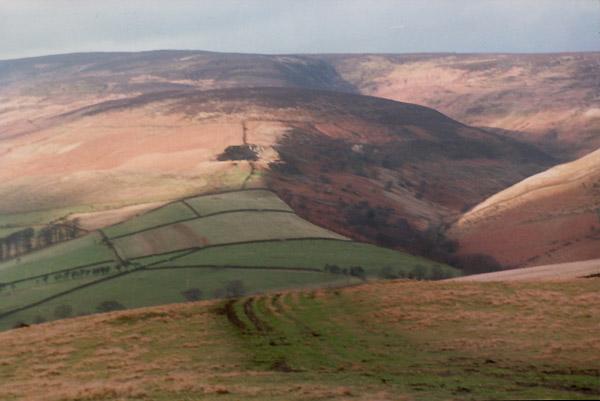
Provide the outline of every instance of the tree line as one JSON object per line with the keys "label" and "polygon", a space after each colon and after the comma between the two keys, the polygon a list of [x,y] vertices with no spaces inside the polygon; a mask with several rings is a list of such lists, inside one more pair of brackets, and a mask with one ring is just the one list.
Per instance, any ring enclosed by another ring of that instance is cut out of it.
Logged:
{"label": "tree line", "polygon": [[51,223],[37,231],[32,228],[27,228],[14,232],[7,236],[0,239],[0,262],[19,257],[32,251],[49,246],[53,244],[79,237],[84,232],[77,225],[77,220],[72,222],[66,223]]}

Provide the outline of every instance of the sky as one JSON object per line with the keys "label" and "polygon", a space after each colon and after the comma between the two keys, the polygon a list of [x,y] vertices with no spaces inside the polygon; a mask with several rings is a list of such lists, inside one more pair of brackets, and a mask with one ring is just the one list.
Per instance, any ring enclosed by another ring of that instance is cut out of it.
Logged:
{"label": "sky", "polygon": [[133,51],[163,49],[190,49],[232,52],[277,54],[286,53],[403,53],[426,52],[526,52],[600,51],[600,0],[242,0],[0,0],[0,60],[50,54],[90,51]]}

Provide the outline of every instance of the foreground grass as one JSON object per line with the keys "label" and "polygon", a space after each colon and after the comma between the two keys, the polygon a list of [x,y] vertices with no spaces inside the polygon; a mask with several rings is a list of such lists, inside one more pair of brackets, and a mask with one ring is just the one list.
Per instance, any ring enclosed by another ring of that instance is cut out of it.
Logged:
{"label": "foreground grass", "polygon": [[334,399],[347,400],[540,399],[594,399],[600,397],[600,340],[596,334],[600,316],[600,298],[597,280],[582,280],[574,282],[501,284],[481,283],[383,282],[342,289],[279,293],[232,300],[157,307],[68,320],[0,333],[0,400],[197,400],[305,400]]}

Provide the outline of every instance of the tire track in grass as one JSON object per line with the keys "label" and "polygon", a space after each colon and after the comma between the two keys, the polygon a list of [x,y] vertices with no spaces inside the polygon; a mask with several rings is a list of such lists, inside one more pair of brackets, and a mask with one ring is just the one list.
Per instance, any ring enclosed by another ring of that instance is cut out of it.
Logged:
{"label": "tire track in grass", "polygon": [[271,298],[271,304],[279,315],[280,315],[292,322],[300,329],[306,334],[308,334],[313,337],[321,337],[321,334],[319,333],[297,317],[285,309],[281,302],[281,294],[277,294]]}
{"label": "tire track in grass", "polygon": [[[278,348],[282,346],[289,346],[295,341],[296,333],[291,334],[283,329],[276,329],[259,316],[260,312],[260,303],[265,304],[268,297],[263,296],[257,299],[253,297],[247,299],[243,304],[245,314],[255,327],[258,335],[263,338],[262,342],[270,348],[275,346],[264,360],[261,356],[259,359],[268,364],[268,369],[275,371],[288,373],[293,372],[298,372],[302,371],[291,366],[289,362],[289,356],[286,348]],[[263,313],[268,311],[266,309]]]}
{"label": "tire track in grass", "polygon": [[242,333],[247,333],[248,329],[245,323],[241,321],[235,310],[235,305],[237,301],[236,299],[232,299],[227,301],[223,307],[219,311],[219,313],[224,314],[227,318],[228,321]]}
{"label": "tire track in grass", "polygon": [[273,328],[264,321],[260,319],[257,315],[254,310],[254,297],[250,297],[244,301],[243,305],[244,313],[252,323],[256,329],[259,334],[267,334],[272,332]]}

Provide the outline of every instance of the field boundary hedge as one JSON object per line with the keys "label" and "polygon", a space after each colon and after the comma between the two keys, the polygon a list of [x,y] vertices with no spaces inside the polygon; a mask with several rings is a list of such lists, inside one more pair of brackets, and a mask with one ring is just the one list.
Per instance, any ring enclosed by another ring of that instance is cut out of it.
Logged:
{"label": "field boundary hedge", "polygon": [[[209,245],[202,247],[198,247],[193,251],[191,251],[188,255],[208,249],[231,246],[239,245],[243,245],[256,243],[281,242],[287,242],[307,240],[313,240],[336,241],[363,244],[350,239],[343,239],[327,237],[291,237],[293,238],[271,239],[258,240],[246,241],[242,241],[219,244]],[[161,255],[160,253],[159,254],[149,255],[143,257],[157,256]],[[172,251],[167,253],[174,253]],[[186,249],[192,249],[191,247]]]}
{"label": "field boundary hedge", "polygon": [[145,266],[142,270],[152,271],[153,270],[159,270],[178,269],[193,268],[204,269],[202,268],[211,269],[238,269],[261,270],[271,270],[288,271],[311,272],[317,272],[319,273],[332,274],[327,272],[322,269],[301,267],[296,268],[292,267],[276,266],[255,266],[233,265],[229,265],[196,264],[192,265],[163,266],[161,266],[146,268]]}
{"label": "field boundary hedge", "polygon": [[33,307],[41,305],[52,300],[56,299],[60,297],[94,285],[130,274],[145,268],[139,267],[132,270],[127,271],[118,273],[107,277],[102,278],[92,282],[83,284],[45,298],[41,300],[6,312],[0,313],[0,319],[2,319],[13,314],[29,309]]}
{"label": "field boundary hedge", "polygon": [[[188,252],[185,250],[172,251],[159,254],[146,255],[142,258],[184,252],[169,259],[169,258],[164,259],[145,265],[139,265],[132,269],[77,286],[35,302],[6,312],[0,313],[0,319],[45,303],[85,288],[90,287],[103,282],[119,278],[126,275],[141,271],[163,270],[177,268],[196,268],[196,266],[162,266],[152,267],[159,264],[172,261],[192,254],[196,252],[211,248],[250,244],[255,243],[277,242],[311,240],[339,241],[346,242],[356,242],[351,240],[332,238],[310,237],[303,237],[301,238],[294,238],[246,241],[223,244],[211,245],[201,248],[187,248]],[[297,268],[260,266],[262,267],[253,266],[223,265],[197,265],[197,268],[219,268],[265,270],[273,270],[296,271],[328,273],[323,270],[315,268]],[[116,263],[112,260],[85,265],[82,265],[64,270],[69,271],[93,266],[104,263]],[[130,262],[136,264],[135,259],[130,260]],[[46,276],[42,275],[36,278]]]}
{"label": "field boundary hedge", "polygon": [[155,229],[161,228],[180,223],[185,222],[199,220],[219,215],[235,213],[259,212],[270,213],[282,213],[295,214],[295,212],[291,210],[275,209],[237,209],[233,210],[230,210],[215,212],[197,217],[177,220],[172,222],[162,224],[146,228],[128,233],[115,236],[109,238],[110,240],[114,240],[134,235]]}
{"label": "field boundary hedge", "polygon": [[113,259],[109,260],[106,260],[98,262],[82,265],[50,272],[43,274],[29,277],[21,279],[8,282],[0,282],[0,285],[9,285],[27,281],[42,278],[50,275],[64,273],[77,270],[96,266],[97,265],[112,263],[118,263]]}
{"label": "field boundary hedge", "polygon": [[[217,191],[187,196],[177,199],[168,201],[158,207],[147,210],[133,217],[140,217],[160,209],[176,203],[193,199],[201,197],[217,195],[233,193],[237,192],[260,191],[265,191],[270,192],[275,195],[279,197],[276,192],[269,188],[250,188],[236,189]],[[103,229],[108,229],[123,223],[122,221],[103,227]],[[133,206],[137,204],[133,204],[129,206]]]}

